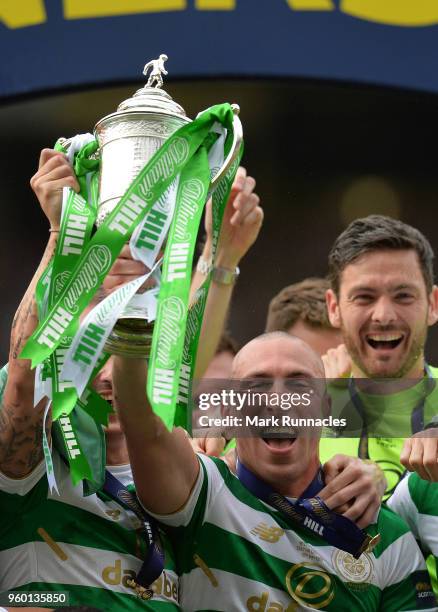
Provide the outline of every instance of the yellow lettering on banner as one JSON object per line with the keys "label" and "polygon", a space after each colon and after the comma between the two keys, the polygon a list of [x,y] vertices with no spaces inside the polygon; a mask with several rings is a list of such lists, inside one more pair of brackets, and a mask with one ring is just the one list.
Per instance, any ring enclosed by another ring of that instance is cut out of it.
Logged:
{"label": "yellow lettering on banner", "polygon": [[195,0],[195,9],[202,10],[234,10],[236,6],[236,0]]}
{"label": "yellow lettering on banner", "polygon": [[0,3],[0,19],[7,27],[12,29],[35,25],[43,23],[46,21],[46,12],[44,2],[44,0],[20,0],[18,3],[17,0],[5,0]]}
{"label": "yellow lettering on banner", "polygon": [[437,0],[366,0],[342,0],[340,10],[354,17],[388,25],[403,26],[426,26],[438,23],[438,4]]}
{"label": "yellow lettering on banner", "polygon": [[170,11],[183,10],[187,8],[187,0],[64,0],[64,18],[69,19],[103,17],[108,16]]}
{"label": "yellow lettering on banner", "polygon": [[333,0],[287,0],[289,7],[293,10],[317,10],[326,11],[335,10],[335,5]]}

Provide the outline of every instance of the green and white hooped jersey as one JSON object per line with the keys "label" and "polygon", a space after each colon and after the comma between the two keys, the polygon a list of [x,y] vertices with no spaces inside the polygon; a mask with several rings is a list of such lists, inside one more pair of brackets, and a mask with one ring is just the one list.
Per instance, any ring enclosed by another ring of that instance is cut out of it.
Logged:
{"label": "green and white hooped jersey", "polygon": [[438,585],[436,579],[438,567],[438,483],[434,483],[423,480],[415,472],[405,477],[400,483],[386,504],[405,520],[416,538],[421,544],[426,554],[431,554],[432,558],[428,557],[428,566],[431,574],[435,579],[435,588],[438,593]]}
{"label": "green and white hooped jersey", "polygon": [[[173,568],[171,555],[166,545],[166,568],[154,585],[155,596],[149,601],[139,600],[132,589],[127,586],[127,580],[134,578],[141,566],[145,551],[145,544],[136,531],[139,521],[135,515],[118,504],[102,492],[84,498],[81,484],[73,488],[68,469],[56,451],[53,455],[55,473],[60,495],[49,493],[44,461],[28,477],[19,480],[11,479],[0,473],[0,591],[32,591],[69,592],[70,605],[89,605],[113,612],[149,610],[163,611],[178,610],[178,578]],[[119,466],[109,469],[126,487],[133,483],[130,466]]]}
{"label": "green and white hooped jersey", "polygon": [[329,545],[319,537],[301,529],[292,529],[278,512],[251,494],[229,470],[223,461],[200,455],[201,472],[186,506],[175,514],[156,517],[165,524],[174,548],[177,571],[180,576],[180,604],[184,611],[269,611],[326,610],[330,612],[352,612],[436,610],[423,557],[412,534],[402,520],[388,509],[381,509],[377,523],[366,530],[373,536],[380,531],[382,539],[372,553],[365,553],[356,561],[351,555]]}

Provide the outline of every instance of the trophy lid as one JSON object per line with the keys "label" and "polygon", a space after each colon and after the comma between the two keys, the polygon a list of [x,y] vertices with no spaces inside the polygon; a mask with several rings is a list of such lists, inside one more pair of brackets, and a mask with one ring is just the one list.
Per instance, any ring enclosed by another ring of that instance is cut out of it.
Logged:
{"label": "trophy lid", "polygon": [[144,66],[143,73],[145,76],[150,69],[149,77],[147,83],[140,89],[135,92],[132,97],[125,100],[120,103],[116,112],[100,120],[97,125],[107,118],[134,112],[160,114],[168,115],[179,118],[188,122],[190,120],[187,116],[182,106],[175,102],[169,94],[162,89],[163,81],[162,75],[168,74],[164,67],[164,63],[168,58],[166,54],[161,54],[158,59],[152,60]]}
{"label": "trophy lid", "polygon": [[136,91],[134,95],[120,103],[117,110],[117,113],[137,111],[151,113],[161,113],[181,117],[187,119],[185,111],[179,104],[175,102],[169,94],[162,89],[146,86]]}

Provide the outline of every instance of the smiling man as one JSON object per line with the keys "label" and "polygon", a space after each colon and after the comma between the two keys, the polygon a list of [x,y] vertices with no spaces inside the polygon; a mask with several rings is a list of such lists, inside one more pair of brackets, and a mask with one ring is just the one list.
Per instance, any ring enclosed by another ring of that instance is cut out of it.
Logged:
{"label": "smiling man", "polygon": [[373,378],[421,378],[424,373],[424,348],[428,327],[437,321],[437,288],[432,286],[432,272],[430,265],[433,255],[427,242],[414,242],[415,234],[412,243],[425,248],[421,255],[412,247],[398,250],[395,254],[390,248],[360,254],[342,271],[342,281],[337,288],[339,299],[331,289],[328,294],[330,317],[334,326],[341,327],[345,343],[354,363],[353,370],[355,376]]}
{"label": "smiling man", "polygon": [[[404,468],[400,460],[404,439],[420,433],[437,412],[438,390],[436,384],[437,369],[428,367],[425,361],[424,350],[428,327],[438,320],[438,289],[433,283],[433,251],[427,239],[416,229],[398,220],[383,216],[373,215],[353,221],[337,239],[329,256],[329,274],[332,288],[327,292],[327,305],[331,325],[342,330],[343,340],[352,359],[352,377],[347,388],[333,387],[331,391],[334,410],[344,411],[355,423],[361,423],[356,437],[329,439],[323,439],[321,443],[321,455],[323,459],[332,455],[334,450],[377,462],[385,472],[388,483],[386,498],[392,493],[404,473]],[[431,476],[437,476],[436,439],[414,438],[415,451],[420,455],[413,460],[420,464],[425,476],[429,465]]]}
{"label": "smiling man", "polygon": [[[180,581],[181,605],[184,610],[224,610],[228,612],[272,610],[295,611],[305,609],[371,611],[391,611],[436,609],[421,553],[406,525],[388,510],[381,510],[376,523],[366,529],[366,535],[349,521],[347,541],[354,534],[361,538],[381,533],[382,539],[374,548],[355,557],[341,548],[343,518],[319,502],[323,495],[324,480],[318,457],[318,435],[280,438],[241,437],[236,440],[239,463],[236,478],[222,461],[202,455],[196,456],[185,433],[180,430],[168,431],[161,420],[152,412],[144,391],[147,370],[146,361],[114,356],[114,382],[116,405],[126,437],[138,495],[143,505],[164,524],[174,545]],[[239,379],[268,379],[280,387],[290,379],[321,380],[325,374],[319,356],[302,341],[285,333],[275,332],[252,340],[235,357],[232,376]],[[312,517],[308,511],[303,522],[297,521],[295,512],[304,507],[319,509]],[[325,398],[323,393],[319,401],[323,410]],[[340,538],[335,544],[328,532]]]}

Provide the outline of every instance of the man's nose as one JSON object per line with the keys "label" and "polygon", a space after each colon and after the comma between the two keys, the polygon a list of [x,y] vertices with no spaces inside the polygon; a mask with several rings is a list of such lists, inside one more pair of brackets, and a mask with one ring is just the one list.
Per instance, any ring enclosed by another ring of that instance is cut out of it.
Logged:
{"label": "man's nose", "polygon": [[102,382],[112,383],[112,359],[111,356],[99,372],[96,378]]}
{"label": "man's nose", "polygon": [[397,317],[394,305],[390,297],[388,296],[382,296],[375,302],[372,314],[372,321],[378,323],[382,325],[387,325],[395,322]]}
{"label": "man's nose", "polygon": [[266,403],[264,411],[269,414],[279,414],[279,406],[278,399],[285,390],[284,383],[284,379],[272,379],[271,384],[269,391],[267,392],[268,400]]}

